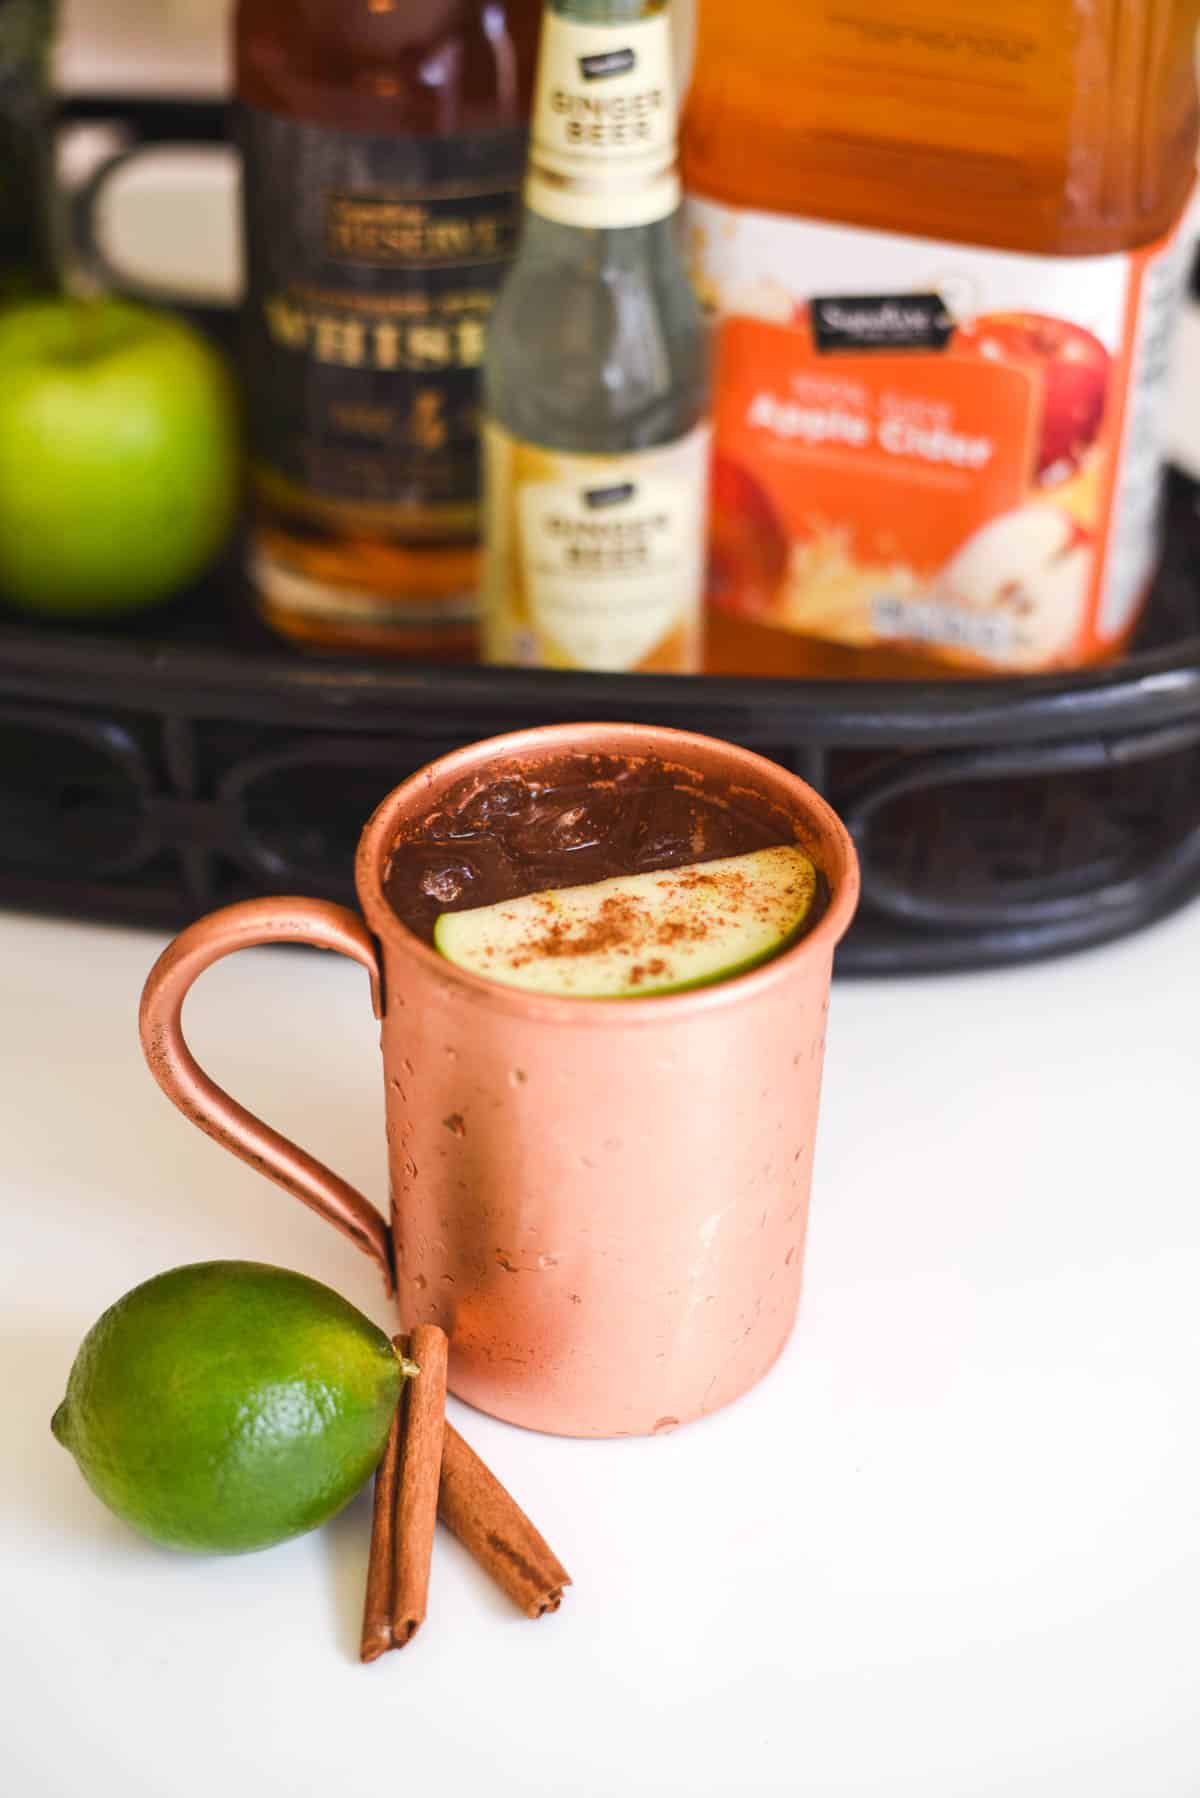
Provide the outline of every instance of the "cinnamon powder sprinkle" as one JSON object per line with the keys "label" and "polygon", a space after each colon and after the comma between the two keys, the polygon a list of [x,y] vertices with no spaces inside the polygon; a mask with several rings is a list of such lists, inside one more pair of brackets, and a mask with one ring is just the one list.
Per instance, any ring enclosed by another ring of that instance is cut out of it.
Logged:
{"label": "cinnamon powder sprinkle", "polygon": [[[635,964],[630,975],[635,985],[668,972],[668,962],[653,951],[704,941],[726,921],[724,915],[653,917],[639,899],[627,894],[610,894],[603,899],[595,916],[582,924],[559,915],[552,895],[538,895],[538,918],[510,960],[511,967],[520,968],[535,960],[575,958],[626,950],[649,957]],[[689,894],[699,888],[712,889],[716,902],[769,923],[777,914],[779,893],[753,901],[754,889],[742,871],[730,869],[713,874],[701,868],[680,873],[671,883],[665,896]]]}

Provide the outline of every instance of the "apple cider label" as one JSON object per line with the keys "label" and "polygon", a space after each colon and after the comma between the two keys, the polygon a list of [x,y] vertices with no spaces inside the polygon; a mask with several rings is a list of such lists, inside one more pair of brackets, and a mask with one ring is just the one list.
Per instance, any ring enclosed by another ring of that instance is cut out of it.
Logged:
{"label": "apple cider label", "polygon": [[536,447],[491,422],[485,424],[487,569],[485,601],[486,660],[561,669],[692,672],[699,669],[705,494],[710,432],[703,425],[672,444],[619,456],[584,455]]}
{"label": "apple cider label", "polygon": [[629,228],[669,216],[679,204],[680,189],[676,166],[677,114],[668,13],[617,23],[587,23],[564,17],[548,7],[544,16],[534,103],[526,204],[541,217],[584,228]]}
{"label": "apple cider label", "polygon": [[361,133],[295,121],[241,105],[238,115],[242,153],[247,292],[244,314],[244,363],[256,475],[265,493],[287,508],[328,516],[337,526],[425,537],[472,537],[477,529],[479,465],[477,406],[485,321],[517,242],[525,131],[510,127],[427,138]]}
{"label": "apple cider label", "polygon": [[1170,335],[1181,289],[1183,231],[1137,252],[1077,258],[1029,256],[745,211],[699,199],[688,204],[693,267],[702,297],[720,321],[715,388],[709,593],[711,603],[754,622],[848,646],[911,648],[973,670],[1047,670],[1087,663],[1120,645],[1148,588],[1156,557],[1162,448],[1161,424]]}

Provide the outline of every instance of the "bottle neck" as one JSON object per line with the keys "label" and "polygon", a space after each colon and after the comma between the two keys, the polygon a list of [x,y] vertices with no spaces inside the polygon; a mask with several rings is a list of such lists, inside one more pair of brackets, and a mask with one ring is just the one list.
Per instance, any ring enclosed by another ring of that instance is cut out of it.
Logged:
{"label": "bottle neck", "polygon": [[664,0],[548,0],[540,52],[525,200],[530,212],[552,222],[595,230],[644,226],[671,215],[679,204],[680,192],[676,161],[677,112],[672,70],[669,18]]}
{"label": "bottle neck", "polygon": [[648,268],[669,263],[681,267],[676,212],[642,226],[586,227],[551,220],[527,208],[520,240],[520,260],[528,273],[536,269],[549,275],[569,269],[574,275],[581,272],[618,278],[623,274],[644,277]]}

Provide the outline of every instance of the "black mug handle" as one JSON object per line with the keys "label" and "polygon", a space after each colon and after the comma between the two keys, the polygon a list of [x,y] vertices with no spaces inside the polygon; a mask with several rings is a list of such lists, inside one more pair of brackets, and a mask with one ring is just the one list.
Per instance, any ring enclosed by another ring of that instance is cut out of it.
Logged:
{"label": "black mug handle", "polygon": [[188,303],[183,295],[151,286],[127,275],[110,260],[98,233],[97,214],[101,198],[110,181],[119,171],[160,148],[155,144],[138,144],[114,153],[99,164],[69,200],[69,234],[72,256],[81,273],[96,285],[150,305],[177,306]]}
{"label": "black mug handle", "polygon": [[76,268],[86,281],[145,304],[203,314],[226,315],[236,307],[236,296],[223,303],[211,295],[147,281],[122,269],[112,258],[104,242],[100,222],[100,207],[109,184],[125,169],[139,161],[179,147],[211,150],[229,143],[228,138],[193,135],[185,129],[178,137],[158,131],[112,153],[99,163],[69,198],[67,220],[71,255]]}

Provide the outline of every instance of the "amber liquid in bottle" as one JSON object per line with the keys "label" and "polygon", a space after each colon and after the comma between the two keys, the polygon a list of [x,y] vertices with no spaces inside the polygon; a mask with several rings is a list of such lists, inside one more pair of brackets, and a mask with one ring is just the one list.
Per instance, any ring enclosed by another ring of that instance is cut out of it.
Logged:
{"label": "amber liquid in bottle", "polygon": [[[794,0],[698,0],[698,45],[682,140],[684,187],[702,201],[762,220],[760,232],[795,219],[932,241],[919,278],[899,283],[886,271],[862,276],[863,292],[936,284],[963,245],[1062,260],[1133,252],[1164,237],[1179,216],[1193,180],[1198,131],[1194,47],[1200,8],[1195,0],[1036,0],[961,0],[950,8],[930,0],[857,0],[853,7]],[[996,672],[984,658],[934,656],[914,642],[852,643],[773,624],[768,607],[732,609],[716,601],[707,615],[707,666],[715,671],[843,678],[910,678]],[[775,592],[785,577],[783,547],[773,538],[758,495],[718,462],[714,479],[714,566],[741,569],[743,587]],[[816,257],[795,279],[805,294],[842,294],[848,290]],[[780,306],[793,274],[780,254]],[[1114,374],[1107,407],[1124,403]],[[830,355],[827,367],[844,371],[847,360]]]}
{"label": "amber liquid in bottle", "polygon": [[243,205],[247,265],[244,352],[256,511],[250,572],[267,622],[290,638],[322,646],[460,659],[476,653],[479,568],[478,377],[487,312],[515,246],[541,0],[239,0],[235,26],[236,97],[245,171]]}

